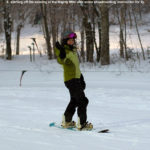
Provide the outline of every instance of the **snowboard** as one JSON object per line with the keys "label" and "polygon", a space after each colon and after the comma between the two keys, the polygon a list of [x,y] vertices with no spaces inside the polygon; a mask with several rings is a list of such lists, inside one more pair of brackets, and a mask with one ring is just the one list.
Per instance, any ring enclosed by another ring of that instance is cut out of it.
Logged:
{"label": "snowboard", "polygon": [[[49,125],[49,127],[53,127],[66,130],[77,131],[81,131],[76,128],[64,128],[60,125],[54,122],[51,122]],[[85,131],[96,131],[98,133],[109,133],[109,129],[103,129],[97,130],[93,128],[92,130],[82,130]]]}

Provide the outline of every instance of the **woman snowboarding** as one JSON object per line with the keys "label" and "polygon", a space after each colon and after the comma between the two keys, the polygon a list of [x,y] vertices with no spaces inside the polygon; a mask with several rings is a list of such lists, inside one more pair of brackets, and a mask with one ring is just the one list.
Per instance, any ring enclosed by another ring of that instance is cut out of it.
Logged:
{"label": "woman snowboarding", "polygon": [[[77,37],[76,33],[75,33],[71,31],[66,31],[66,32],[62,34],[62,37],[61,44],[58,42],[56,42],[55,47],[55,53],[57,57],[57,62],[62,65],[64,72],[64,81],[65,85],[68,89],[70,94],[70,101],[63,115],[62,123],[61,126],[65,128],[68,128],[77,127],[78,130],[90,130],[94,127],[93,126],[92,124],[87,122],[87,110],[88,100],[86,96],[85,95],[84,90],[86,86],[83,75],[82,75],[80,70],[79,61],[77,53],[77,50],[75,46],[75,40]],[[72,122],[72,118],[75,112],[75,111],[77,107],[78,122],[76,126],[76,124],[73,120]]]}

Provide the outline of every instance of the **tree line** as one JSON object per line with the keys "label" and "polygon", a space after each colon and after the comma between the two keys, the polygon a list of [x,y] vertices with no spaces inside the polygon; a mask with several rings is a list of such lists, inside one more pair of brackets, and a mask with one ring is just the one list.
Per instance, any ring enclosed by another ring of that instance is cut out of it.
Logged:
{"label": "tree line", "polygon": [[[83,0],[83,3],[74,3],[56,4],[52,3],[46,4],[42,3],[38,4],[23,4],[25,5],[17,4],[11,4],[11,0],[6,1],[2,0],[0,3],[0,16],[1,20],[0,25],[0,31],[5,33],[6,49],[6,59],[10,60],[12,59],[11,36],[12,31],[15,30],[17,34],[16,41],[16,55],[19,55],[20,47],[20,36],[21,30],[24,26],[27,19],[33,25],[38,25],[42,27],[46,45],[47,51],[48,59],[52,59],[55,58],[54,51],[55,43],[63,31],[70,30],[76,31],[77,29],[80,33],[81,40],[80,47],[80,55],[81,61],[86,62],[94,62],[94,52],[96,52],[96,61],[101,63],[101,65],[106,65],[110,64],[110,49],[109,36],[110,32],[109,29],[111,24],[115,24],[119,25],[120,32],[119,36],[120,52],[120,57],[128,60],[129,58],[127,42],[127,24],[131,27],[135,26],[137,33],[138,37],[141,47],[143,58],[145,60],[145,55],[141,40],[140,35],[138,28],[138,19],[142,19],[142,14],[147,12],[150,5],[148,1],[146,0],[144,5],[140,3],[138,4],[129,4],[125,3],[121,4],[109,4],[107,3],[97,4],[92,0]],[[98,33],[98,40],[96,40],[96,33]],[[110,20],[110,17],[115,19],[115,21]],[[93,3],[85,3],[88,1],[92,1]],[[14,29],[14,24],[16,24],[15,27],[17,29]]]}

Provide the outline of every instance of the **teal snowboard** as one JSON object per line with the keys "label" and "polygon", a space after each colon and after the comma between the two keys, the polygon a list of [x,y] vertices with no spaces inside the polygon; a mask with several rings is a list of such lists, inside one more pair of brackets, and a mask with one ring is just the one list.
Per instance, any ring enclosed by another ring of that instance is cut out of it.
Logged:
{"label": "teal snowboard", "polygon": [[[49,127],[55,127],[61,129],[69,130],[74,131],[80,131],[76,128],[64,128],[60,125],[56,124],[58,123],[52,122],[49,124]],[[96,131],[96,132],[101,133],[109,133],[109,129],[105,129],[99,130],[98,131],[97,130],[93,128],[92,130],[86,130],[89,131]]]}
{"label": "teal snowboard", "polygon": [[70,130],[74,131],[78,131],[77,130],[76,128],[64,128],[60,125],[56,124],[55,122],[51,122],[49,125],[50,127],[54,127],[62,129]]}

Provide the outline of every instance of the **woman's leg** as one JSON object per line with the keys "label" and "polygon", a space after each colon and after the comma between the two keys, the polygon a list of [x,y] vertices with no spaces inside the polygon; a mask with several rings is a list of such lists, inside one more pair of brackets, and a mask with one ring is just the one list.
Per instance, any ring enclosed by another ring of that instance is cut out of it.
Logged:
{"label": "woman's leg", "polygon": [[74,98],[71,98],[71,99],[66,109],[64,114],[65,116],[65,121],[68,122],[72,121],[72,118],[75,112],[76,104],[76,102]]}
{"label": "woman's leg", "polygon": [[74,116],[75,108],[78,107],[77,110],[78,116],[80,119],[80,123],[83,124],[86,122],[87,118],[87,111],[88,99],[85,97],[84,90],[80,82],[80,79],[72,79],[72,80],[65,82],[66,87],[68,88],[70,93],[71,99],[70,103],[69,103],[65,112],[66,121],[72,119],[73,114]]}
{"label": "woman's leg", "polygon": [[85,122],[86,124],[87,118],[87,111],[88,99],[85,97],[81,99],[80,100],[78,104],[78,107],[77,112],[78,116],[80,119],[80,123],[82,126]]}

